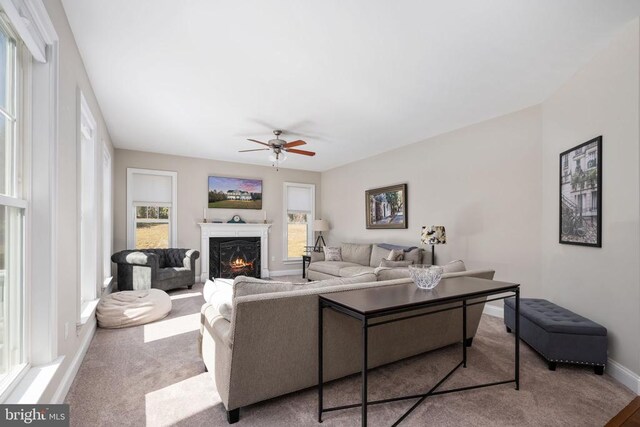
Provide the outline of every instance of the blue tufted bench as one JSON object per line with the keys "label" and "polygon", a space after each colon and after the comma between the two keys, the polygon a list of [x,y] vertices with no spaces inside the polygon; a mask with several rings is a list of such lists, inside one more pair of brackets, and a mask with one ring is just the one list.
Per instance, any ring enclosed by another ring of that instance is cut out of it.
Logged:
{"label": "blue tufted bench", "polygon": [[[607,329],[592,321],[544,299],[536,299],[520,298],[520,337],[546,359],[548,363],[549,370],[555,370],[558,362],[592,365],[596,374],[602,375],[607,359]],[[505,299],[504,316],[504,321],[508,333],[515,328],[515,298]]]}

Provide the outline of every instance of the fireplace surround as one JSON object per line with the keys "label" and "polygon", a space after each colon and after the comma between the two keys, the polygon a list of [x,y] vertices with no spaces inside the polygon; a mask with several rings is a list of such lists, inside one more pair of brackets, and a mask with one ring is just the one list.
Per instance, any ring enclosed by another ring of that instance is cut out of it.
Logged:
{"label": "fireplace surround", "polygon": [[260,264],[257,270],[255,277],[268,278],[270,275],[268,265],[268,240],[271,224],[252,224],[246,223],[242,224],[224,223],[200,223],[201,235],[201,281],[204,282],[211,277],[210,258],[210,238],[221,238],[233,240],[237,237],[241,239],[250,237],[259,238]]}
{"label": "fireplace surround", "polygon": [[209,278],[234,278],[241,275],[260,278],[261,274],[260,264],[261,266],[260,237],[209,237]]}

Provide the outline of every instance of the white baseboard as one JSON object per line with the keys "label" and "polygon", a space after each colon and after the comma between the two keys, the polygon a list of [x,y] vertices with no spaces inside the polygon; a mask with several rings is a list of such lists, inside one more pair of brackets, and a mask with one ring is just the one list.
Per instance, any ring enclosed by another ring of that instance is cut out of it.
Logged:
{"label": "white baseboard", "polygon": [[270,274],[271,277],[285,276],[292,275],[301,275],[302,273],[302,269],[294,269],[290,270],[287,270],[271,271]]}
{"label": "white baseboard", "polygon": [[[605,372],[626,387],[636,394],[640,396],[640,376],[614,360],[610,358],[608,358],[607,364]],[[503,307],[499,307],[487,304],[485,304],[483,313],[492,316],[500,318],[504,318],[504,312]]]}
{"label": "white baseboard", "polygon": [[485,304],[484,307],[483,314],[487,314],[487,315],[500,318],[504,318],[504,312],[503,307],[498,307],[493,305],[487,304]]}
{"label": "white baseboard", "polygon": [[90,344],[96,331],[97,325],[95,317],[87,321],[86,326],[88,329],[79,347],[62,379],[60,384],[54,394],[51,403],[55,404],[59,404],[63,403],[76,375],[87,352]]}
{"label": "white baseboard", "polygon": [[606,367],[605,372],[613,378],[628,388],[637,395],[640,395],[640,376],[614,360],[610,358],[608,358]]}

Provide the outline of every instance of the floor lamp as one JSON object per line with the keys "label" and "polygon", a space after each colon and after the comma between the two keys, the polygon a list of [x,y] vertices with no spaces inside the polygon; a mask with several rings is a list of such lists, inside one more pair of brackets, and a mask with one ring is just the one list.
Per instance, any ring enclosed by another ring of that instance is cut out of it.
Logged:
{"label": "floor lamp", "polygon": [[431,265],[435,265],[435,245],[442,244],[446,244],[446,234],[444,226],[434,225],[429,227],[423,226],[421,234],[421,243],[431,245],[432,249]]}
{"label": "floor lamp", "polygon": [[314,252],[321,252],[323,247],[327,245],[326,244],[322,235],[322,231],[329,231],[329,224],[327,220],[319,219],[314,221],[314,231],[319,233],[319,234],[314,245]]}

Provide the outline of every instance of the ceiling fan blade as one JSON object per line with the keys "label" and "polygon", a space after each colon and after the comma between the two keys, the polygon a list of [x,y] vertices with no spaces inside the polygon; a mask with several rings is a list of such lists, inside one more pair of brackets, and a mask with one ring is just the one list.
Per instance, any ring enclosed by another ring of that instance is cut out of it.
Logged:
{"label": "ceiling fan blade", "polygon": [[262,149],[253,149],[243,150],[239,150],[239,152],[245,152],[262,151],[268,151],[271,149],[269,148],[266,148]]}
{"label": "ceiling fan blade", "polygon": [[297,140],[295,141],[289,142],[283,145],[284,148],[296,147],[297,146],[306,145],[306,142],[302,140]]}
{"label": "ceiling fan blade", "polygon": [[316,153],[314,152],[303,150],[293,149],[289,149],[285,148],[285,151],[292,153],[304,155],[309,156],[315,156]]}
{"label": "ceiling fan blade", "polygon": [[250,141],[260,144],[267,146],[269,146],[269,144],[253,139],[248,139],[248,141]]}

